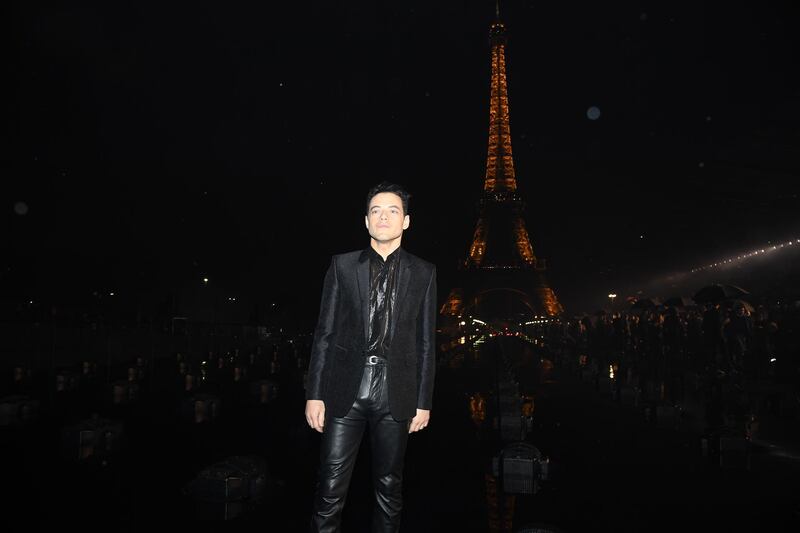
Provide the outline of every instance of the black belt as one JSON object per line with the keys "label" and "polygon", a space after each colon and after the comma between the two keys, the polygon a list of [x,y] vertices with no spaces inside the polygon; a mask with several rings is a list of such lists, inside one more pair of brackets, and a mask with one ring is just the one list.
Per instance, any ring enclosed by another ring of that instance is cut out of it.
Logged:
{"label": "black belt", "polygon": [[370,355],[372,356],[367,356],[366,361],[366,365],[370,366],[374,365],[385,364],[387,363],[387,359],[374,355]]}

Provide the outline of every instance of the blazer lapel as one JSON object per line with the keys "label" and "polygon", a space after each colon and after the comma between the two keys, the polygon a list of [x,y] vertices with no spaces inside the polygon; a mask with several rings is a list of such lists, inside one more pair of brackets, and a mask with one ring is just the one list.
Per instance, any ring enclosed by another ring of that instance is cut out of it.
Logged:
{"label": "blazer lapel", "polygon": [[391,322],[389,340],[393,339],[396,325],[400,318],[399,314],[404,300],[407,293],[410,282],[411,270],[412,263],[410,258],[401,248],[400,263],[400,270],[399,274],[397,298],[395,305]]}
{"label": "blazer lapel", "polygon": [[363,323],[363,331],[365,343],[368,342],[369,314],[369,268],[370,264],[367,252],[363,251],[359,258],[359,262],[357,266],[357,279],[359,294],[361,302],[361,308]]}

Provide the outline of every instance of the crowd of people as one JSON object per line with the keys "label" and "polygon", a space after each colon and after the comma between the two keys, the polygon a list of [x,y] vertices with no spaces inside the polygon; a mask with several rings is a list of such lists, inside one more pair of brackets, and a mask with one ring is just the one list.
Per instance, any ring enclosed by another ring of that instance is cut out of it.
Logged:
{"label": "crowd of people", "polygon": [[[609,368],[616,373],[617,378],[646,396],[649,392],[660,400],[680,404],[684,402],[689,387],[706,399],[706,422],[710,428],[733,420],[737,426],[753,413],[769,409],[796,416],[800,402],[800,309],[793,302],[754,306],[743,300],[729,300],[683,305],[633,305],[623,311],[613,313],[601,312],[561,322],[561,327],[551,332],[550,344],[560,346],[561,354],[580,355],[579,365],[589,368],[595,375]],[[750,394],[755,389],[763,392],[773,390],[775,394]]]}

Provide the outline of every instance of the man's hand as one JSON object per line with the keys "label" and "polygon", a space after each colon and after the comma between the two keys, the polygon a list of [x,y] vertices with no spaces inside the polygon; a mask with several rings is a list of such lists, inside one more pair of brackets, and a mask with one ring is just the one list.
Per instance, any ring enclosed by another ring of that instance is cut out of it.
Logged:
{"label": "man's hand", "polygon": [[430,410],[416,409],[417,414],[411,420],[409,428],[409,433],[413,433],[425,428],[428,424],[430,419]]}
{"label": "man's hand", "polygon": [[306,404],[305,413],[306,420],[310,427],[321,433],[323,432],[325,416],[325,403],[321,400],[307,400]]}

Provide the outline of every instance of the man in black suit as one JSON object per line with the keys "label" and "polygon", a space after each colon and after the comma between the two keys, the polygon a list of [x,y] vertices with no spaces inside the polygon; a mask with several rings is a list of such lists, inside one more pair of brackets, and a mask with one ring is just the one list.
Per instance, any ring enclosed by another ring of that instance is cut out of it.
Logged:
{"label": "man in black suit", "polygon": [[322,433],[319,474],[311,527],[314,532],[333,532],[338,530],[351,476],[365,428],[369,423],[373,482],[376,506],[372,522],[374,532],[394,532],[398,530],[402,505],[402,481],[404,458],[408,435],[425,428],[429,423],[435,372],[436,267],[400,248],[403,231],[409,227],[408,201],[411,196],[399,185],[383,182],[368,191],[365,223],[370,236],[370,244],[366,249],[334,256],[325,277],[318,324],[315,331],[307,382],[305,415],[309,426]]}

